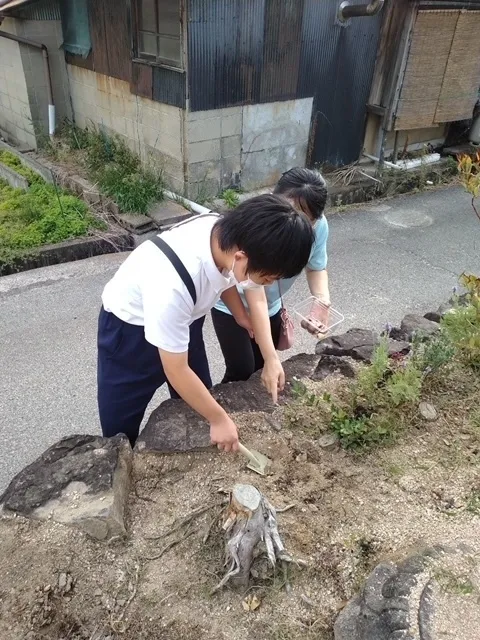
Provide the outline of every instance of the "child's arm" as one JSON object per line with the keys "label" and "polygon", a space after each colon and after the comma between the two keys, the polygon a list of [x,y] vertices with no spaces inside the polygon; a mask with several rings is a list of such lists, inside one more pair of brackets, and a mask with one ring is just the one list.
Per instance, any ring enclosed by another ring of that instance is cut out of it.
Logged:
{"label": "child's arm", "polygon": [[307,280],[311,294],[319,299],[323,302],[328,305],[330,304],[330,299],[329,286],[328,273],[326,269],[320,270],[313,270],[307,267],[306,274]]}
{"label": "child's arm", "polygon": [[272,397],[273,401],[277,403],[278,391],[283,391],[285,384],[285,375],[272,338],[270,320],[268,313],[268,306],[264,288],[257,289],[245,290],[245,295],[249,308],[255,339],[258,345],[264,360],[264,366],[261,378],[263,384]]}
{"label": "child's arm", "polygon": [[180,353],[173,353],[159,349],[160,356],[166,377],[170,383],[185,402],[206,419],[210,424],[210,431],[212,443],[217,445],[219,449],[227,451],[238,451],[238,435],[236,425],[220,405],[215,400],[198,377],[188,365],[188,352]]}
{"label": "child's arm", "polygon": [[255,337],[250,317],[240,296],[236,287],[234,286],[224,291],[221,296],[222,301],[227,307],[238,324],[249,332],[251,338]]}

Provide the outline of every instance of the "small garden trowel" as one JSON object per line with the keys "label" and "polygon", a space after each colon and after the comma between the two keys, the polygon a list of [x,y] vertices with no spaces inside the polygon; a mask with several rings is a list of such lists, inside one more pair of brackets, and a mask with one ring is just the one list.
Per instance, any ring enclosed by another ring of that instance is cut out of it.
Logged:
{"label": "small garden trowel", "polygon": [[257,451],[247,449],[247,448],[239,442],[239,450],[248,460],[247,468],[263,476],[266,475],[266,469],[271,462],[269,458]]}

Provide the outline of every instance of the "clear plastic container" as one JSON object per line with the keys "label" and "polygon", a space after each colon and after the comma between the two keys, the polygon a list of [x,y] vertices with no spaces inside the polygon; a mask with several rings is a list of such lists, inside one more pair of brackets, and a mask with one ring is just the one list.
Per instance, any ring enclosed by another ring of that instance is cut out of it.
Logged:
{"label": "clear plastic container", "polygon": [[315,297],[312,296],[301,303],[294,307],[294,312],[303,329],[315,337],[324,335],[331,332],[337,326],[344,321],[344,316],[333,308],[326,305]]}

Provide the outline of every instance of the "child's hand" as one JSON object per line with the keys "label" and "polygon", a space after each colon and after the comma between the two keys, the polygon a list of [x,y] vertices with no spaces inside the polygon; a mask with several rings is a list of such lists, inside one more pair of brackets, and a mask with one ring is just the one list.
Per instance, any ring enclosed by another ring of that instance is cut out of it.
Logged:
{"label": "child's hand", "polygon": [[227,452],[232,451],[238,451],[238,434],[236,425],[226,413],[223,417],[210,423],[210,435],[212,444],[217,445],[218,448]]}
{"label": "child's hand", "polygon": [[285,373],[279,358],[277,356],[265,361],[261,377],[261,381],[264,387],[265,387],[272,397],[273,402],[276,404],[278,399],[278,392],[283,390],[285,386]]}

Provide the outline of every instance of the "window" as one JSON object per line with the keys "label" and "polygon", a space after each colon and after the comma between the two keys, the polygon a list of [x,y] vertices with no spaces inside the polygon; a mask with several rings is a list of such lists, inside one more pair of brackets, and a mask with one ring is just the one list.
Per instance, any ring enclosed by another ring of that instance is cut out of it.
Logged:
{"label": "window", "polygon": [[139,58],[159,64],[163,64],[179,68],[182,66],[181,41],[180,0],[136,0],[136,53]]}

